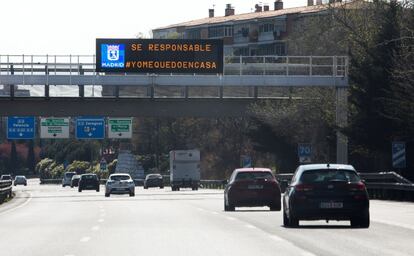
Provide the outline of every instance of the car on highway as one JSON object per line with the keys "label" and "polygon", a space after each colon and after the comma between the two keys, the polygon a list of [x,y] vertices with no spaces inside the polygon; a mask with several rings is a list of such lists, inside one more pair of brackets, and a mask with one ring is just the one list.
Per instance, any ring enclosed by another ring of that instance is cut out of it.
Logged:
{"label": "car on highway", "polygon": [[96,174],[88,173],[89,174],[84,174],[80,175],[80,177],[78,185],[78,192],[82,192],[82,190],[96,190],[96,192],[99,192],[100,190],[100,182],[98,177]]}
{"label": "car on highway", "polygon": [[73,176],[76,175],[76,172],[65,172],[62,180],[62,187],[69,186],[71,186],[71,181]]}
{"label": "car on highway", "polygon": [[12,180],[12,176],[9,174],[3,174],[5,175],[1,175],[0,180]]}
{"label": "car on highway", "polygon": [[14,186],[21,185],[27,186],[27,180],[25,176],[18,175],[20,176],[16,176],[14,180]]}
{"label": "car on highway", "polygon": [[76,187],[78,187],[80,178],[80,175],[73,175],[71,179],[71,183],[70,184],[71,188]]}
{"label": "car on highway", "polygon": [[350,220],[352,227],[357,227],[368,228],[370,224],[369,201],[369,197],[364,183],[360,178],[352,165],[332,164],[310,164],[308,165],[300,165],[294,174],[291,181],[284,194],[283,199],[283,222],[285,227],[298,227],[300,220]]}
{"label": "car on highway", "polygon": [[159,187],[160,189],[164,189],[163,178],[161,174],[148,174],[145,179],[144,182],[144,189],[148,189],[150,187]]}
{"label": "car on highway", "polygon": [[111,174],[108,179],[105,186],[105,197],[109,197],[112,194],[128,194],[132,197],[135,196],[135,184],[133,180],[129,174],[125,173],[118,173],[114,174]]}
{"label": "car on highway", "polygon": [[244,207],[267,206],[269,207],[271,211],[281,211],[281,192],[280,187],[275,177],[270,169],[266,168],[241,168],[234,170],[224,190],[224,211],[234,211],[236,207]]}

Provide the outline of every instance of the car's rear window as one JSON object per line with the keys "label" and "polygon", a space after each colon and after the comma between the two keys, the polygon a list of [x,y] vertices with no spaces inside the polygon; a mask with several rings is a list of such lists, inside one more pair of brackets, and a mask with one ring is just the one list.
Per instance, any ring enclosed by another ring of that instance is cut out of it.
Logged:
{"label": "car's rear window", "polygon": [[157,178],[161,177],[161,175],[155,174],[153,175],[149,175],[148,178]]}
{"label": "car's rear window", "polygon": [[70,178],[76,174],[72,173],[66,173],[65,176],[66,178]]}
{"label": "car's rear window", "polygon": [[300,180],[303,183],[320,183],[336,181],[351,182],[356,182],[361,181],[359,177],[355,172],[347,170],[321,169],[323,170],[310,170],[306,171],[301,175]]}
{"label": "car's rear window", "polygon": [[241,172],[239,173],[238,173],[235,179],[236,180],[248,180],[261,179],[265,179],[269,180],[273,179],[273,175],[269,172]]}
{"label": "car's rear window", "polygon": [[126,175],[117,175],[115,176],[111,176],[111,180],[119,181],[122,180],[126,180],[130,179],[130,177]]}
{"label": "car's rear window", "polygon": [[96,179],[96,176],[94,175],[86,175],[82,176],[82,179]]}

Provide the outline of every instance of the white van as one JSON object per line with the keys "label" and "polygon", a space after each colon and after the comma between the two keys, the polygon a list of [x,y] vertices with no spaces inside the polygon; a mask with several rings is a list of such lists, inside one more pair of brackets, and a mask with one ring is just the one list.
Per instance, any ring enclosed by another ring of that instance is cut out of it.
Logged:
{"label": "white van", "polygon": [[173,191],[177,191],[181,188],[192,188],[192,190],[197,190],[199,186],[200,178],[200,151],[195,149],[193,150],[178,150],[170,151],[170,179],[171,187]]}

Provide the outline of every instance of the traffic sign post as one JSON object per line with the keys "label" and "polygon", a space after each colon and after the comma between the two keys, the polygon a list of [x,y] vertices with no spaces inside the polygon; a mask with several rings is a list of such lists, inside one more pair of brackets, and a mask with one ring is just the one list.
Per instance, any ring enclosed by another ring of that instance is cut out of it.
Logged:
{"label": "traffic sign post", "polygon": [[252,160],[250,156],[246,155],[242,155],[241,158],[241,166],[244,168],[248,168],[252,167]]}
{"label": "traffic sign post", "polygon": [[79,139],[104,139],[105,135],[105,119],[102,117],[78,117],[76,120],[76,138]]}
{"label": "traffic sign post", "polygon": [[393,168],[396,168],[401,169],[406,168],[406,149],[405,142],[393,142],[392,145],[392,160]]}
{"label": "traffic sign post", "polygon": [[298,154],[299,162],[302,163],[311,163],[312,148],[311,144],[307,143],[308,144],[298,144]]}
{"label": "traffic sign post", "polygon": [[69,122],[70,122],[68,117],[62,118],[55,118],[51,117],[53,118],[41,118],[40,125],[40,137],[43,138],[54,139],[69,138]]}
{"label": "traffic sign post", "polygon": [[107,168],[107,160],[106,162],[105,158],[102,158],[100,162],[100,169],[101,171],[105,171]]}
{"label": "traffic sign post", "polygon": [[13,116],[15,117],[8,117],[7,120],[7,138],[10,139],[33,139],[35,136],[35,117],[19,117]]}
{"label": "traffic sign post", "polygon": [[108,118],[108,138],[132,138],[132,127],[133,119],[131,118]]}

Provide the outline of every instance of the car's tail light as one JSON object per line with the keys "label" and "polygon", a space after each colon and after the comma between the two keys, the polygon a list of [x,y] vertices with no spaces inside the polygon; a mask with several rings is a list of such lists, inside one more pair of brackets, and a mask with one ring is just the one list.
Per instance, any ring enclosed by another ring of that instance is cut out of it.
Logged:
{"label": "car's tail light", "polygon": [[299,184],[295,186],[295,191],[302,192],[312,191],[314,188],[314,186],[309,184]]}
{"label": "car's tail light", "polygon": [[354,191],[365,191],[366,188],[364,183],[360,182],[353,184],[349,184],[348,186],[349,190]]}

